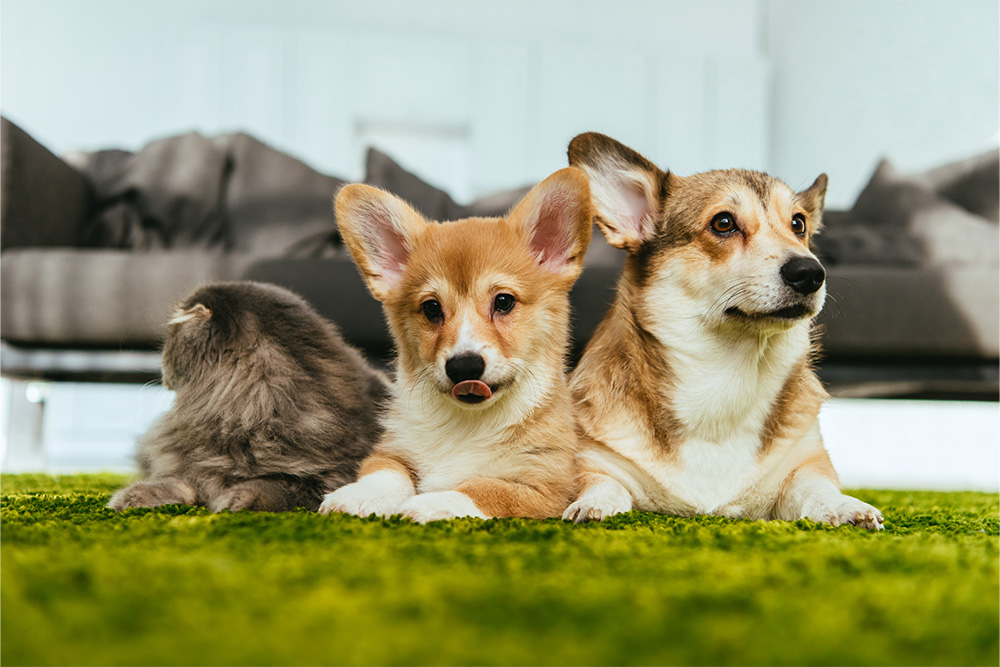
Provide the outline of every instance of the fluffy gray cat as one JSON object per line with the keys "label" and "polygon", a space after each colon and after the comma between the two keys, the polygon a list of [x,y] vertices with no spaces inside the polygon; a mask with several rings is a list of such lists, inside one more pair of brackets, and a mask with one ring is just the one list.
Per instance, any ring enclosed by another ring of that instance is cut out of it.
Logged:
{"label": "fluffy gray cat", "polygon": [[137,459],[143,479],[116,493],[107,506],[116,510],[176,503],[207,506],[212,512],[227,510],[286,511],[299,507],[316,510],[325,494],[354,479],[358,462],[367,455],[382,431],[378,419],[381,406],[388,396],[388,384],[384,376],[370,367],[357,350],[344,343],[336,327],[319,316],[303,299],[284,289],[259,282],[216,283],[199,289],[180,305],[169,323],[163,354],[163,382],[176,393],[174,404],[139,441]]}

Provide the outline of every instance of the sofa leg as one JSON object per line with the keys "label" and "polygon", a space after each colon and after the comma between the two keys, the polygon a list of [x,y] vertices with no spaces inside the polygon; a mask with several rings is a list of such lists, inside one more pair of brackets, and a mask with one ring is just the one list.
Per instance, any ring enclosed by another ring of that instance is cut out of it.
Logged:
{"label": "sofa leg", "polygon": [[4,472],[12,473],[29,472],[41,472],[46,469],[47,461],[43,431],[44,409],[50,383],[44,382],[12,379],[10,383],[6,415],[7,426],[5,435],[6,441],[6,451],[2,468]]}

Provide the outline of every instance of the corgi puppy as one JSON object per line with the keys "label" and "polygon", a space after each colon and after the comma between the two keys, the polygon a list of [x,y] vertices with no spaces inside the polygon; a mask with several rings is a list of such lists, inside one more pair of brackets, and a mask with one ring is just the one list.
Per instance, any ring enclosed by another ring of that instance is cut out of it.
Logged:
{"label": "corgi puppy", "polygon": [[590,181],[597,222],[610,244],[628,252],[614,304],[589,343],[570,380],[581,424],[581,496],[564,512],[564,519],[583,523],[634,509],[686,516],[708,514],[751,519],[800,519],[881,529],[883,518],[877,509],[843,493],[820,434],[818,415],[826,394],[810,365],[816,349],[810,326],[825,300],[825,271],[810,249],[810,239],[820,228],[828,177],[822,175],[806,190],[796,193],[781,181],[757,172],[724,169],[685,177],[663,171],[631,149],[606,136],[588,132],[573,139],[568,150],[570,164],[584,170]]}
{"label": "corgi puppy", "polygon": [[358,480],[326,496],[319,511],[384,516],[400,514],[420,523],[457,517],[558,517],[575,496],[577,440],[573,404],[564,370],[569,334],[569,290],[580,273],[591,233],[592,213],[587,176],[573,167],[554,173],[528,193],[505,218],[471,218],[442,224],[425,220],[406,203],[385,191],[363,185],[348,185],[340,191],[334,203],[340,231],[373,296],[382,302],[397,351],[397,378],[381,441],[360,467]]}

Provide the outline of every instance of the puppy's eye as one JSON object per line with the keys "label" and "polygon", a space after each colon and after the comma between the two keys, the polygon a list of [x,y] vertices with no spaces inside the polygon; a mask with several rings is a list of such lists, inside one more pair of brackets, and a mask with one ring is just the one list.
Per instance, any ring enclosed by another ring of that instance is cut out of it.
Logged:
{"label": "puppy's eye", "polygon": [[421,304],[421,308],[424,315],[428,320],[435,323],[441,323],[444,319],[444,314],[440,303],[434,299],[429,299]]}
{"label": "puppy's eye", "polygon": [[723,212],[714,216],[710,224],[710,228],[716,235],[726,236],[738,230],[735,220],[735,216],[728,212]]}
{"label": "puppy's eye", "polygon": [[805,217],[801,214],[797,213],[792,217],[791,229],[796,235],[803,236],[806,232],[806,224]]}
{"label": "puppy's eye", "polygon": [[505,313],[510,311],[515,306],[515,296],[505,293],[497,294],[494,300],[493,307],[495,312]]}

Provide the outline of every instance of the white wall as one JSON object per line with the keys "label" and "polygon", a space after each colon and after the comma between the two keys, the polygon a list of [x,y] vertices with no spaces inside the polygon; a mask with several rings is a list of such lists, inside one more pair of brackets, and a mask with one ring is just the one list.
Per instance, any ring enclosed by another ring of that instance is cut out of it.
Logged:
{"label": "white wall", "polygon": [[771,0],[765,4],[768,54],[773,67],[772,168],[795,186],[810,181],[818,165],[832,175],[828,203],[849,206],[866,183],[881,156],[890,158],[902,169],[916,171],[982,152],[997,145],[1000,123],[1000,50],[998,46],[999,17],[997,0],[833,1]]}
{"label": "white wall", "polygon": [[324,171],[352,179],[361,178],[364,145],[375,142],[461,198],[537,179],[563,165],[565,144],[577,131],[601,130],[629,143],[663,165],[684,173],[725,165],[766,169],[795,186],[806,185],[822,170],[831,174],[830,205],[849,206],[882,155],[893,157],[905,169],[924,168],[996,146],[998,139],[998,17],[996,0],[848,1],[813,0],[599,1],[589,0],[486,2],[396,0],[338,1],[3,0],[0,10],[0,110],[56,151],[117,146],[136,149],[151,138],[196,129],[207,133],[243,129],[297,155]]}
{"label": "white wall", "polygon": [[[418,2],[163,2],[5,0],[2,7],[2,110],[53,149],[141,146],[149,138],[195,128],[208,133],[241,128],[301,157],[322,170],[351,178],[362,178],[361,157],[366,143],[377,143],[461,197],[539,179],[565,164],[565,145],[578,131],[601,130],[636,146],[655,159],[689,171],[736,162],[767,168],[767,108],[769,84],[766,64],[759,56],[760,9],[757,2]],[[720,102],[736,80],[747,102],[738,114]]]}

